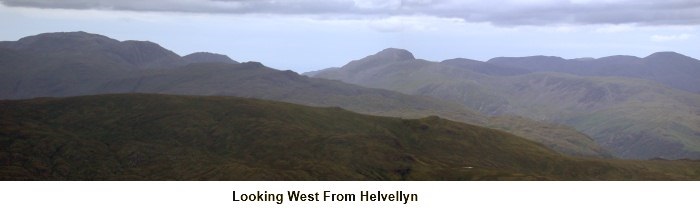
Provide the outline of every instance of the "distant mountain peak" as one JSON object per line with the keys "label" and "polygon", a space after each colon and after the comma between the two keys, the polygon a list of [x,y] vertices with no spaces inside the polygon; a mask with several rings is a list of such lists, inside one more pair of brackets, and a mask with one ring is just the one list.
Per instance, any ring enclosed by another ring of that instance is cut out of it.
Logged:
{"label": "distant mountain peak", "polygon": [[644,58],[647,59],[664,59],[683,58],[691,58],[682,54],[671,51],[664,51],[662,52],[656,52]]}
{"label": "distant mountain peak", "polygon": [[651,54],[650,56],[658,55],[673,56],[679,56],[677,55],[683,56],[683,55],[673,51],[659,51],[661,52],[656,52]]}
{"label": "distant mountain peak", "polygon": [[197,52],[185,56],[183,57],[187,62],[191,63],[212,62],[233,63],[238,63],[226,55],[207,52]]}
{"label": "distant mountain peak", "polygon": [[598,59],[594,60],[590,60],[592,61],[599,62],[605,62],[606,64],[610,64],[614,63],[619,64],[629,64],[634,62],[638,62],[640,59],[639,57],[626,55],[613,55],[615,56],[610,56],[602,57]]}
{"label": "distant mountain peak", "polygon": [[8,42],[2,43],[3,47],[22,51],[28,53],[36,53],[58,57],[62,60],[66,57],[73,58],[75,63],[98,63],[108,61],[113,63],[107,66],[123,65],[125,67],[142,69],[171,67],[181,65],[185,63],[180,56],[156,43],[148,41],[137,41],[131,40],[125,41],[121,41],[107,37],[102,35],[89,33],[81,31],[75,32],[62,32],[44,33],[23,38],[15,42]]}
{"label": "distant mountain peak", "polygon": [[369,68],[390,64],[396,62],[412,61],[416,59],[415,58],[412,53],[408,51],[403,49],[391,48],[387,48],[377,53],[363,58],[359,60],[355,60],[347,64],[342,67],[350,70],[347,71],[354,72],[363,71]]}
{"label": "distant mountain peak", "polygon": [[393,48],[387,48],[369,57],[377,58],[381,58],[383,60],[400,61],[411,60],[415,60],[415,58],[413,54],[407,50],[403,49]]}
{"label": "distant mountain peak", "polygon": [[246,62],[240,63],[240,67],[242,67],[252,69],[263,68],[265,67],[262,63],[254,61],[250,61]]}
{"label": "distant mountain peak", "polygon": [[537,59],[535,60],[546,61],[562,61],[567,60],[561,57],[555,56],[554,56],[536,55],[538,56],[533,56],[525,57],[523,58]]}
{"label": "distant mountain peak", "polygon": [[83,38],[81,39],[88,38],[99,38],[112,39],[105,36],[97,34],[89,33],[82,31],[77,31],[73,32],[56,32],[44,33],[32,36],[26,37],[19,40],[25,39],[40,38]]}
{"label": "distant mountain peak", "polygon": [[89,33],[81,31],[76,32],[62,32],[44,33],[32,36],[24,37],[13,43],[10,47],[16,49],[24,49],[39,48],[43,50],[50,50],[73,49],[77,48],[79,46],[95,45],[107,43],[118,43],[119,41],[110,38],[102,35]]}

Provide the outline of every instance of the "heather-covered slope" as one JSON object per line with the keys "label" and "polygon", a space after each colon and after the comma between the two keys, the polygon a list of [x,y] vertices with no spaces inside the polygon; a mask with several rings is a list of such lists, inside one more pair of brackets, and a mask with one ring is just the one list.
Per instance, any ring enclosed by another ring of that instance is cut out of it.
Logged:
{"label": "heather-covered slope", "polygon": [[497,130],[432,117],[412,120],[361,115],[336,108],[316,108],[278,102],[228,97],[204,97],[132,94],[61,98],[45,98],[16,101],[0,101],[0,178],[4,180],[608,180],[697,179],[698,162],[684,161],[651,161],[641,162],[574,158],[561,155],[537,143]]}

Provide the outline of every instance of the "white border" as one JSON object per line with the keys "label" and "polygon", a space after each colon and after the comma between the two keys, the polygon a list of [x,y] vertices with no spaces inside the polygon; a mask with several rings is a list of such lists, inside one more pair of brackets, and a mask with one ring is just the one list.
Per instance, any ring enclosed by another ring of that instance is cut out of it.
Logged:
{"label": "white border", "polygon": [[[427,210],[436,209],[459,210],[586,210],[697,210],[697,197],[700,193],[700,183],[696,182],[0,182],[0,199],[2,210],[192,210],[330,210]],[[339,193],[355,193],[363,190],[389,192],[400,190],[406,193],[416,193],[419,197],[418,202],[401,203],[397,202],[294,202],[285,201],[282,205],[271,202],[233,202],[232,198],[234,189],[238,193],[262,191],[275,192],[283,192],[297,190],[307,192],[331,191]]]}

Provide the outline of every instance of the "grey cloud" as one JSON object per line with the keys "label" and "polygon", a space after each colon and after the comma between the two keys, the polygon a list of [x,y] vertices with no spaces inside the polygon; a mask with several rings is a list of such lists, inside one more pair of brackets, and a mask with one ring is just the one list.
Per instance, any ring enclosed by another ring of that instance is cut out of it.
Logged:
{"label": "grey cloud", "polygon": [[230,13],[234,14],[247,13],[271,13],[294,14],[339,13],[347,12],[347,8],[353,7],[353,2],[345,0],[332,0],[328,1],[314,0],[297,0],[285,1],[263,0],[155,0],[151,1],[135,0],[0,0],[4,5],[14,7],[28,7],[50,9],[91,9],[114,10],[137,11],[180,12],[203,13]]}
{"label": "grey cloud", "polygon": [[317,15],[341,15],[348,17],[407,15],[423,15],[452,18],[460,18],[468,22],[486,22],[499,25],[596,24],[630,24],[653,25],[700,25],[700,1],[694,0],[638,0],[592,1],[553,0],[530,3],[507,0],[478,1],[474,0],[461,1],[455,0],[288,0],[284,1],[274,0],[168,0],[154,1],[132,0],[0,0],[2,4],[12,7],[55,8],[70,9],[88,9],[142,11],[242,14],[253,13]]}

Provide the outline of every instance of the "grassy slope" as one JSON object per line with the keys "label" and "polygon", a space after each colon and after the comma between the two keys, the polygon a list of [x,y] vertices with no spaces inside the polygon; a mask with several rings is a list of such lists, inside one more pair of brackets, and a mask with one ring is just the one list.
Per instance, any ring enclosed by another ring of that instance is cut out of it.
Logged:
{"label": "grassy slope", "polygon": [[[384,64],[361,70],[341,69],[319,73],[315,77],[336,79],[376,88],[381,88],[398,91],[409,94],[425,95],[460,103],[478,111],[489,114],[514,114],[538,120],[564,123],[588,134],[616,155],[627,158],[651,158],[655,157],[678,158],[700,158],[700,141],[700,121],[698,114],[700,103],[700,95],[664,87],[652,82],[636,79],[604,77],[585,77],[559,73],[535,73],[512,76],[490,76],[459,68],[421,60],[413,60]],[[523,136],[522,132],[513,132]],[[548,134],[555,134],[552,130]]]}
{"label": "grassy slope", "polygon": [[678,158],[700,158],[700,120],[697,115],[700,110],[700,96],[695,94],[668,88],[647,81],[622,78],[606,78],[584,77],[552,73],[535,73],[527,75],[506,78],[496,83],[509,85],[500,87],[502,95],[510,99],[513,109],[509,111],[531,117],[563,122],[589,134],[605,147],[619,156],[630,158],[651,158],[655,157]]}
{"label": "grassy slope", "polygon": [[[613,156],[605,149],[581,133],[572,133],[575,129],[565,125],[539,122],[528,119],[518,116],[513,116],[503,115],[490,118],[488,127],[508,131],[521,137],[526,137],[533,140],[543,140],[538,142],[556,151],[569,155],[584,157],[600,157],[609,158]],[[556,139],[551,138],[556,136]]]}
{"label": "grassy slope", "polygon": [[414,120],[360,115],[337,108],[315,108],[285,103],[229,97],[199,97],[132,94],[76,97],[60,99],[49,98],[30,100],[0,102],[0,178],[7,180],[284,180],[457,180],[582,179],[616,180],[621,179],[697,179],[699,163],[687,161],[656,161],[652,162],[610,161],[566,157],[556,153],[539,144],[496,130],[450,121],[433,117]]}
{"label": "grassy slope", "polygon": [[[502,114],[501,110],[508,107],[508,99],[503,96],[494,88],[482,85],[483,82],[493,80],[488,76],[423,60],[408,60],[410,61],[395,62],[362,69],[355,69],[348,67],[317,73],[315,77],[334,79],[375,88],[380,88],[413,94],[425,95],[448,101],[459,103],[477,111],[488,114]],[[607,157],[609,153],[601,148],[589,137],[569,127],[541,122],[530,119],[505,116],[488,120],[486,125],[496,128],[542,143],[558,151],[572,155]]]}

